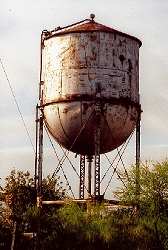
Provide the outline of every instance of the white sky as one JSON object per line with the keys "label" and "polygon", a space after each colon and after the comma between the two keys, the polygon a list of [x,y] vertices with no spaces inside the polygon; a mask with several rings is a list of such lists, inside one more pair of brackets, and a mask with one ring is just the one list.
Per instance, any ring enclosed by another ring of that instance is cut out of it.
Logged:
{"label": "white sky", "polygon": [[[167,115],[168,105],[168,89],[167,85],[168,73],[168,34],[167,30],[168,24],[168,0],[96,0],[31,0],[27,1],[21,0],[1,0],[0,15],[0,54],[7,71],[21,109],[31,134],[34,141],[35,123],[35,107],[37,100],[39,76],[39,50],[41,30],[46,29],[50,30],[58,26],[64,26],[88,17],[90,13],[96,13],[96,21],[109,26],[138,37],[142,40],[143,44],[140,50],[140,78],[141,102],[143,111],[142,118],[142,159],[147,160],[151,159],[156,160],[161,160],[167,157],[168,147],[168,119]],[[34,158],[32,150],[11,95],[8,85],[3,73],[2,69],[0,69],[0,88],[1,92],[0,113],[0,177],[3,179],[14,167],[20,169],[29,169],[33,174],[34,168]],[[44,165],[45,174],[53,171],[56,164],[54,155],[49,148],[49,144],[46,142],[46,149]],[[72,173],[70,166],[65,166],[66,172],[75,190],[78,191],[77,180]],[[126,163],[134,162],[135,154],[132,142],[129,147],[125,159]],[[71,155],[71,159],[74,160],[74,155]]]}

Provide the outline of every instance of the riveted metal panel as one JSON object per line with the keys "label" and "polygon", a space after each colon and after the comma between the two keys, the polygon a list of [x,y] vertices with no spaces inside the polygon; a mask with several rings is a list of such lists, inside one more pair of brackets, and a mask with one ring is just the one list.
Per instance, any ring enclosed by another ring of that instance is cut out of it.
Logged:
{"label": "riveted metal panel", "polygon": [[61,98],[65,98],[71,95],[96,95],[97,86],[101,88],[101,97],[128,97],[133,101],[138,102],[138,76],[139,46],[137,42],[128,38],[124,38],[111,33],[99,32],[93,32],[91,33],[81,33],[70,34],[59,37],[54,37],[45,41],[45,44],[43,56],[45,63],[43,71],[45,84],[44,99],[44,103],[58,100]]}
{"label": "riveted metal panel", "polygon": [[[56,140],[65,147],[75,152],[82,154],[91,154],[94,152],[93,137],[92,133],[96,125],[94,120],[94,116],[88,119],[92,112],[94,113],[94,105],[98,96],[102,103],[101,134],[101,153],[110,151],[122,144],[128,137],[133,130],[137,120],[139,109],[139,42],[127,36],[110,32],[96,31],[92,32],[82,32],[63,34],[60,36],[51,36],[51,38],[44,40],[42,76],[44,81],[44,91],[43,100],[45,120],[49,130]],[[76,137],[79,133],[84,123],[87,123],[84,129],[76,141],[72,147],[72,145]]]}

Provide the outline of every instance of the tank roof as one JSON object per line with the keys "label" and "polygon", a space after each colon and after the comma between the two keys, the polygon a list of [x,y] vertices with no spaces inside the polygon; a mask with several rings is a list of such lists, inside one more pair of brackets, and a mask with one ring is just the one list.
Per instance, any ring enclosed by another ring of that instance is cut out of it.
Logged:
{"label": "tank roof", "polygon": [[139,46],[143,45],[142,44],[142,42],[137,38],[131,35],[122,32],[112,28],[96,22],[93,20],[89,19],[85,19],[85,20],[68,26],[64,27],[63,28],[59,27],[51,31],[44,31],[45,35],[45,39],[52,38],[50,37],[62,35],[70,33],[90,32],[98,31],[110,33],[115,33],[129,38],[135,40],[139,43]]}

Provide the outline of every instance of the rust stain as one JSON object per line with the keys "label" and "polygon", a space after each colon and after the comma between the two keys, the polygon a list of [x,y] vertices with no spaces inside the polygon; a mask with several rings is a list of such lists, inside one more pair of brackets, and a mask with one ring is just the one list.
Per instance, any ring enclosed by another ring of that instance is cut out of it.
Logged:
{"label": "rust stain", "polygon": [[[87,95],[77,95],[73,94],[75,95],[67,95],[64,97],[59,98],[55,100],[51,100],[48,102],[43,104],[44,107],[47,106],[54,104],[61,103],[78,102],[88,101],[91,102],[90,104],[84,103],[83,104],[85,110],[94,103],[96,102],[95,96]],[[131,101],[131,99],[126,97],[120,98],[113,98],[109,97],[111,98],[101,98],[101,100],[100,101],[105,104],[106,103],[108,103],[116,105],[120,105],[128,107],[130,106],[135,107],[139,112],[141,108],[140,104],[133,101]],[[66,113],[70,110],[66,107],[64,110],[64,113]]]}
{"label": "rust stain", "polygon": [[[48,38],[44,40],[42,76],[44,83],[44,97],[43,102],[45,117],[45,121],[52,135],[63,145],[68,149],[78,133],[81,125],[81,116],[82,118],[82,123],[85,123],[90,114],[92,105],[93,109],[98,98],[105,116],[113,133],[112,137],[109,137],[109,132],[102,116],[101,127],[103,136],[101,138],[103,145],[100,152],[108,152],[123,143],[133,130],[139,113],[141,109],[139,102],[139,49],[141,42],[137,39],[126,34],[119,32],[100,24],[92,22],[82,24],[65,29],[60,29],[52,33],[48,34]],[[93,138],[92,134],[93,130],[96,125],[96,121],[92,119],[74,146],[73,151],[81,153],[87,153],[94,151]]]}
{"label": "rust stain", "polygon": [[[124,36],[128,38],[129,38],[133,39],[137,41],[139,45],[139,48],[142,44],[142,42],[137,38],[128,34],[124,33],[112,28],[106,26],[96,22],[89,21],[87,22],[79,25],[75,25],[70,28],[60,29],[55,32],[48,32],[48,36],[46,36],[46,40],[47,39],[53,36],[61,35],[70,33],[83,32],[89,32],[98,31],[112,33]],[[95,39],[94,37],[90,39]]]}

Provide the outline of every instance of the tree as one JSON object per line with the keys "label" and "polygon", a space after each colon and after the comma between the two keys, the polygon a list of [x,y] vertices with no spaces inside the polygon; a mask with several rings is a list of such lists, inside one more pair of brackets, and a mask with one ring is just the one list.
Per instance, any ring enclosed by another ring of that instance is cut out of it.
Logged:
{"label": "tree", "polygon": [[8,249],[10,248],[11,236],[11,230],[10,226],[7,222],[6,220],[5,222],[5,215],[4,217],[5,208],[2,202],[0,205],[0,249]]}
{"label": "tree", "polygon": [[[21,238],[21,234],[26,231],[32,232],[37,230],[37,222],[40,216],[46,218],[51,209],[46,209],[46,214],[41,216],[36,206],[36,191],[34,187],[34,180],[29,172],[19,171],[12,170],[9,176],[6,177],[2,195],[1,196],[1,200],[5,203],[3,211],[3,225],[8,224],[11,232],[16,222],[17,228],[16,233],[17,241],[19,242]],[[42,187],[43,191],[44,199],[61,199],[65,197],[65,191],[62,187],[59,182],[59,178],[55,177],[48,176],[43,180]],[[21,243],[16,243],[19,244]],[[30,249],[32,248],[27,248]]]}
{"label": "tree", "polygon": [[[87,209],[84,205],[81,207],[67,199],[67,204],[59,209],[51,206],[47,207],[43,207],[42,212],[35,206],[36,201],[34,192],[33,180],[29,174],[23,172],[19,173],[14,171],[6,180],[5,192],[6,196],[6,203],[10,209],[11,213],[6,221],[17,221],[18,227],[16,238],[16,249],[25,249],[29,250],[33,249],[33,242],[22,237],[21,234],[25,229],[30,232],[37,230],[37,223],[41,222],[39,234],[40,244],[37,249],[46,250],[66,249],[95,250],[115,249],[128,250],[126,249],[145,250],[153,249],[157,250],[168,249],[168,161],[160,163],[148,164],[141,165],[140,170],[140,186],[139,209],[135,214],[133,208],[136,203],[136,193],[135,189],[136,185],[136,171],[134,166],[130,169],[127,180],[126,174],[122,174],[125,181],[125,186],[121,188],[117,194],[116,194],[121,201],[129,206],[121,209],[109,211],[103,204],[94,206],[91,202]],[[65,193],[60,184],[57,178],[54,179],[49,176],[43,181],[43,199],[61,199],[65,197]],[[3,229],[9,240],[8,233],[11,235],[10,227],[6,227],[9,223]],[[20,199],[25,200],[20,202]]]}
{"label": "tree", "polygon": [[[168,249],[168,161],[164,161],[160,163],[159,162],[150,164],[141,164],[140,169],[140,185],[139,208],[139,216],[137,222],[137,229],[144,233],[147,241],[150,241],[153,246],[157,249]],[[136,191],[136,169],[134,165],[130,170],[128,176],[130,177],[126,179],[126,175],[124,173],[123,175],[126,185],[123,187],[116,193],[118,198],[127,204],[136,204],[137,200]]]}

